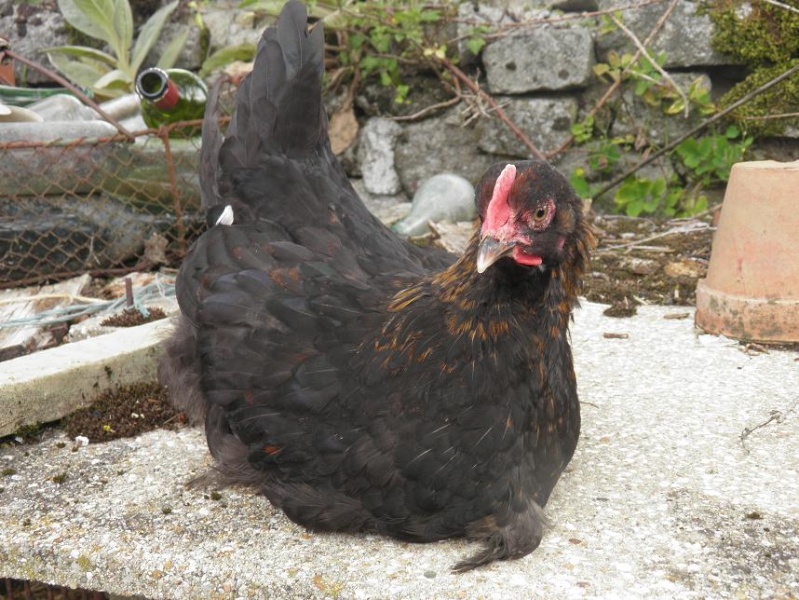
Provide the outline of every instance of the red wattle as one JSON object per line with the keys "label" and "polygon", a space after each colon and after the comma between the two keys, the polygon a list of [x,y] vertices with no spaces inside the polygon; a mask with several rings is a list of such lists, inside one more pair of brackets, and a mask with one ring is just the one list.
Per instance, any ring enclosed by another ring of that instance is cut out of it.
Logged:
{"label": "red wattle", "polygon": [[528,266],[540,266],[543,261],[542,257],[525,253],[521,247],[517,247],[513,249],[512,259],[518,264]]}

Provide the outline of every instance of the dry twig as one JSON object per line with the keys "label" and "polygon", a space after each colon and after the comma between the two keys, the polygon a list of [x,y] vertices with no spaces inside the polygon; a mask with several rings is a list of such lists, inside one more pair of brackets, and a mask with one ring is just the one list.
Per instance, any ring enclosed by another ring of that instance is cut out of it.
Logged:
{"label": "dry twig", "polygon": [[799,9],[796,8],[779,1],[775,0],[760,0],[767,3],[784,9],[799,14]]}
{"label": "dry twig", "polygon": [[747,437],[757,430],[762,428],[773,422],[779,424],[784,422],[790,414],[796,410],[799,405],[799,397],[797,397],[789,407],[785,411],[777,410],[771,410],[768,418],[764,421],[752,427],[745,427],[739,437],[742,446],[748,454],[749,450],[746,446],[745,441]]}
{"label": "dry twig", "polygon": [[658,151],[653,153],[633,167],[615,178],[594,194],[594,199],[598,198],[651,162],[671,151],[684,141],[688,139],[725,117],[730,113],[762,93],[793,75],[799,71],[799,65],[796,65],[747,94],[743,97],[723,110],[706,120]]}
{"label": "dry twig", "polygon": [[646,243],[675,234],[693,233],[699,231],[710,229],[710,225],[701,222],[697,222],[687,227],[678,227],[638,240],[627,243],[602,248],[598,251],[609,251],[621,249],[628,249],[634,247],[642,248]]}
{"label": "dry twig", "polygon": [[420,119],[433,112],[453,106],[462,100],[461,96],[456,95],[449,100],[430,105],[410,115],[397,116],[391,117],[392,120],[397,121],[414,121]]}
{"label": "dry twig", "polygon": [[613,22],[633,43],[643,57],[647,59],[650,63],[673,88],[682,99],[684,103],[684,112],[686,119],[689,114],[689,101],[686,95],[673,79],[654,59],[648,52],[645,47],[635,34],[619,20],[614,15],[610,15],[610,18]]}
{"label": "dry twig", "polygon": [[507,126],[511,131],[525,146],[534,157],[540,160],[546,160],[546,158],[530,140],[507,115],[501,107],[489,94],[484,91],[473,81],[447,58],[439,58],[438,61],[443,66],[475,94],[479,96],[487,102],[496,114],[497,118]]}
{"label": "dry twig", "polygon": [[[629,65],[625,67],[617,80],[613,82],[596,104],[589,112],[588,116],[594,117],[598,112],[610,99],[622,84],[623,80],[623,76],[641,56],[641,50],[637,49]],[[648,46],[662,28],[680,0],[671,0],[667,8],[655,24],[647,37],[643,42],[643,47]],[[557,149],[547,154],[547,158],[552,158],[557,156],[564,152],[574,141],[574,137],[571,136]]]}

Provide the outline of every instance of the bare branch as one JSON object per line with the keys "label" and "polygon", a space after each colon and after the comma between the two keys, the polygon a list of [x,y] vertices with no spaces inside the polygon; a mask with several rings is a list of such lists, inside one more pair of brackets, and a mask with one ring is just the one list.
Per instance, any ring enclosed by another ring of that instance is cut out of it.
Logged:
{"label": "bare branch", "polygon": [[447,101],[440,102],[426,107],[412,114],[408,115],[391,117],[392,120],[397,121],[414,121],[422,118],[428,114],[442,109],[450,107],[460,102],[462,98],[459,96],[455,96]]}
{"label": "bare branch", "polygon": [[773,115],[753,116],[744,116],[742,120],[751,121],[762,121],[776,119],[799,118],[799,111],[794,113],[785,113]]}
{"label": "bare branch", "polygon": [[771,410],[770,415],[766,420],[752,427],[745,427],[739,437],[741,444],[745,451],[750,452],[744,443],[747,437],[757,430],[762,428],[773,422],[779,423],[783,423],[791,413],[795,411],[799,405],[799,397],[797,397],[789,407],[785,411],[775,410]]}

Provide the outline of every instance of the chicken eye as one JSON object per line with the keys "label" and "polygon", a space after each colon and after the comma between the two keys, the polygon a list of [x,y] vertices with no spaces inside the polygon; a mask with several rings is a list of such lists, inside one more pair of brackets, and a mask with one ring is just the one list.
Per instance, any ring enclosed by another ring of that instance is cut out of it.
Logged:
{"label": "chicken eye", "polygon": [[543,231],[551,224],[555,211],[555,206],[553,200],[548,200],[529,210],[525,215],[525,219],[528,227],[535,231]]}

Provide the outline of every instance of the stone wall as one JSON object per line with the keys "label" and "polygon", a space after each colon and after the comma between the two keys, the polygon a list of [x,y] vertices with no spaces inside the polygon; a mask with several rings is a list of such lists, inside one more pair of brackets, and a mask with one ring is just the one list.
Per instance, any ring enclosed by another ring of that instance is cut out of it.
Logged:
{"label": "stone wall", "polygon": [[[552,155],[569,138],[572,125],[581,120],[610,86],[595,76],[594,65],[608,61],[611,54],[635,53],[636,46],[631,35],[618,29],[605,35],[600,32],[600,17],[580,15],[577,11],[599,11],[630,6],[633,2],[622,0],[477,0],[459,5],[459,37],[463,37],[476,22],[513,31],[487,44],[479,58],[469,54],[464,45],[460,49],[461,64],[481,74],[480,84],[503,108],[510,119],[566,174],[585,164],[592,145],[571,147],[561,155]],[[410,195],[421,180],[441,170],[452,170],[474,181],[488,164],[500,160],[530,158],[530,153],[521,141],[499,120],[486,115],[467,123],[463,104],[421,121],[402,124],[393,131],[393,163],[403,190]],[[744,76],[744,68],[713,50],[710,43],[713,27],[709,17],[698,12],[699,2],[684,0],[678,2],[647,49],[654,55],[663,52],[666,56],[664,67],[684,92],[696,79],[717,99]],[[703,122],[696,109],[689,114],[665,116],[661,107],[653,108],[628,90],[596,114],[597,125],[609,139],[626,136],[645,146],[650,139],[659,148]],[[623,11],[622,22],[635,38],[645,41],[671,3],[662,1]],[[783,140],[763,140],[750,150],[748,157],[757,159],[796,160],[799,156],[799,132],[790,130]],[[391,156],[372,152],[362,153],[361,169],[368,173],[376,164],[383,173]],[[661,159],[641,172],[646,177],[669,176],[675,169],[668,159]],[[624,153],[614,172],[618,173],[640,161],[642,147],[638,152]],[[379,193],[366,179],[368,192]],[[373,116],[371,122],[385,117]]]}
{"label": "stone wall", "polygon": [[[632,37],[619,29],[605,35],[600,32],[600,17],[584,13],[619,8],[624,24],[640,41],[646,39],[671,3],[665,0],[655,0],[631,10],[634,0],[473,0],[460,3],[456,31],[447,31],[448,37],[463,37],[474,24],[482,23],[504,32],[488,44],[478,58],[470,54],[461,40],[460,64],[496,100],[510,118],[534,144],[567,174],[586,163],[591,146],[571,146],[563,155],[552,155],[569,138],[572,124],[581,121],[609,86],[595,76],[594,65],[607,61],[612,52],[635,53]],[[361,126],[359,138],[342,158],[352,175],[363,176],[366,189],[373,194],[412,194],[421,181],[438,172],[451,171],[475,181],[489,164],[504,159],[530,157],[527,147],[483,105],[465,102],[434,112],[422,119],[398,122],[385,120],[401,114],[409,115],[441,100],[440,84],[432,77],[411,77],[410,105],[392,106],[391,91],[367,84],[356,99],[356,112]],[[711,49],[712,24],[709,17],[698,12],[699,1],[679,0],[650,45],[652,53],[665,52],[665,67],[683,90],[699,78],[716,99],[744,75],[743,68]],[[615,99],[596,115],[597,125],[607,137],[630,136],[640,145],[650,140],[662,146],[703,120],[697,113],[666,117],[629,92]],[[66,43],[63,17],[46,9],[0,0],[0,37],[7,37],[18,52],[47,64],[40,47]],[[228,2],[211,3],[202,14],[209,35],[207,50],[244,43],[255,43],[267,21]],[[799,157],[799,128],[793,128],[793,137],[762,141],[748,157],[793,160]],[[202,63],[200,36],[195,32],[182,57],[182,66],[195,69]],[[639,161],[640,152],[626,154],[617,166],[618,172]],[[667,175],[674,171],[667,159],[648,168]],[[330,108],[335,111],[335,99],[331,99]]]}

